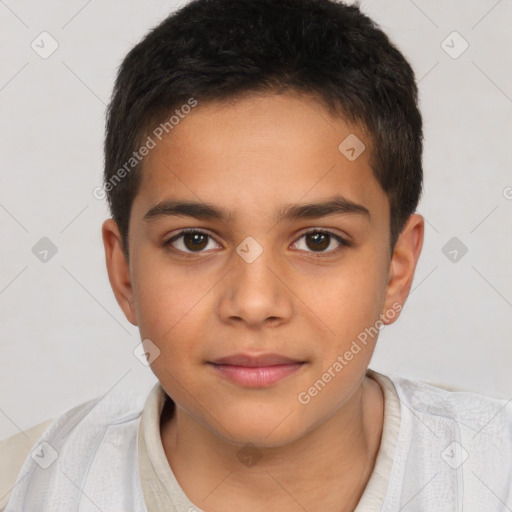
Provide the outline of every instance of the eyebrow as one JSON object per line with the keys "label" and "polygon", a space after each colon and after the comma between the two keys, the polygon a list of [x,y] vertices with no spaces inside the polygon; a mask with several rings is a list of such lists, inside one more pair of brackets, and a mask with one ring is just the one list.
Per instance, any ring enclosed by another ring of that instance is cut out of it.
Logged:
{"label": "eyebrow", "polygon": [[[359,215],[371,218],[369,210],[365,207],[339,195],[325,201],[313,203],[284,205],[276,209],[275,218],[277,222],[291,220],[310,219],[333,215]],[[233,220],[233,214],[224,208],[205,202],[182,201],[178,200],[169,200],[160,202],[151,208],[143,217],[143,221],[150,222],[160,217],[177,216],[185,216],[205,220],[220,220],[226,222]]]}

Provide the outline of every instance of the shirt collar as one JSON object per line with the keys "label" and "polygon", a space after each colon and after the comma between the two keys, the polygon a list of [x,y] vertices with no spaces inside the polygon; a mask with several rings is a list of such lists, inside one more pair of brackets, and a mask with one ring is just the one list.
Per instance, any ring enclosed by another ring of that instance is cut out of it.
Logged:
{"label": "shirt collar", "polygon": [[[168,462],[161,440],[160,431],[160,417],[166,400],[170,399],[158,381],[151,391],[146,401],[142,415],[138,434],[139,466],[144,496],[148,512],[155,512],[161,510],[166,510],[170,512],[187,512],[191,510],[203,512],[189,500],[177,481]],[[368,368],[366,375],[376,381],[383,390],[384,398],[384,420],[382,436],[374,468],[369,480],[354,512],[377,512],[381,510],[388,487],[400,425],[400,404],[397,392],[391,380],[386,376]]]}

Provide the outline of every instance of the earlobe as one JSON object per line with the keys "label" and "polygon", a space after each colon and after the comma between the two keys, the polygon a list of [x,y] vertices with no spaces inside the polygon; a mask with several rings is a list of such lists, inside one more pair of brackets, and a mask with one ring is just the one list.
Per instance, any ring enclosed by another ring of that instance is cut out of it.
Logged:
{"label": "earlobe", "polygon": [[114,219],[106,219],[102,226],[102,235],[105,253],[106,263],[109,280],[114,294],[119,305],[123,311],[128,321],[134,325],[138,325],[136,313],[134,305],[134,297],[129,265],[126,259],[123,251],[122,238],[117,225]]}
{"label": "earlobe", "polygon": [[[409,218],[396,243],[390,263],[389,272],[389,277],[383,314],[386,318],[386,311],[397,309],[397,305],[400,305],[400,311],[409,294],[413,280],[416,267],[422,249],[424,236],[424,218],[418,214],[412,214]],[[399,316],[393,314],[393,318],[388,321],[384,321],[385,324],[393,323]]]}

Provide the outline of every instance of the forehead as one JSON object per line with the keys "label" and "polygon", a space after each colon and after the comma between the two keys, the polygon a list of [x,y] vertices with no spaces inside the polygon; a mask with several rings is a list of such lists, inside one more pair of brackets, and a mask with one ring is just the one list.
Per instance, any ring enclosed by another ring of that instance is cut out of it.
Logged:
{"label": "forehead", "polygon": [[354,203],[368,205],[367,209],[387,208],[387,199],[374,176],[369,163],[371,141],[361,128],[350,125],[340,116],[331,116],[323,106],[313,98],[291,92],[282,94],[252,95],[235,99],[199,104],[180,119],[161,140],[155,139],[156,145],[143,160],[141,185],[134,202],[134,213],[141,218],[152,206],[169,199],[186,199],[196,202],[202,201],[221,206],[230,212],[230,220],[236,221],[236,216],[256,211],[261,216],[274,216],[279,204],[311,202],[316,198],[339,194]]}

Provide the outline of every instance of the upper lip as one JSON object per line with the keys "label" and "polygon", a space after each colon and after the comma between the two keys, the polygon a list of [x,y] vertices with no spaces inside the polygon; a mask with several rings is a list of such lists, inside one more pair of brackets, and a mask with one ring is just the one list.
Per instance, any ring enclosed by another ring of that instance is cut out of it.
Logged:
{"label": "upper lip", "polygon": [[237,366],[252,367],[257,367],[270,366],[284,364],[294,364],[304,362],[299,360],[290,358],[279,354],[271,353],[263,354],[256,356],[240,353],[220,358],[211,362],[214,364],[221,364]]}

